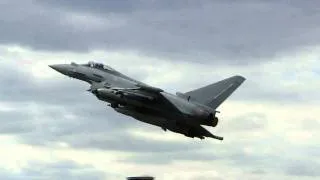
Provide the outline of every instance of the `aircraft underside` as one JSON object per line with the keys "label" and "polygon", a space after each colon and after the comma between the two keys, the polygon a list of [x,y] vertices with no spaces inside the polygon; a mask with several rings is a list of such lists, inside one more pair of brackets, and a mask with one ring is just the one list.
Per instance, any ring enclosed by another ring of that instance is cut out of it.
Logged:
{"label": "aircraft underside", "polygon": [[120,113],[131,117],[142,122],[154,125],[160,127],[165,131],[169,130],[176,133],[179,133],[191,138],[192,138],[196,137],[204,140],[205,136],[211,137],[205,132],[203,132],[199,125],[199,127],[188,124],[185,121],[178,118],[173,119],[164,117],[161,117],[160,113],[142,108],[131,107],[121,106],[114,104],[110,104],[111,107],[116,111]]}

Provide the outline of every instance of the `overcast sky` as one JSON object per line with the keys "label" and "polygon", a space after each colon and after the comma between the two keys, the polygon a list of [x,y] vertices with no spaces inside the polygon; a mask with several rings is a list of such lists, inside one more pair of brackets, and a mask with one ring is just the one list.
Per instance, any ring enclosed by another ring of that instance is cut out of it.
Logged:
{"label": "overcast sky", "polygon": [[[194,180],[214,179],[227,180],[246,179],[250,180],[263,179],[298,179],[308,180],[320,178],[320,44],[320,2],[316,0],[305,1],[297,0],[247,0],[241,1],[203,0],[199,1],[187,0],[103,0],[90,1],[86,0],[1,0],[0,5],[0,121],[0,179],[30,179],[49,180],[53,179],[116,180],[135,175],[152,175],[158,179],[173,180],[179,179]],[[220,124],[215,128],[206,128],[212,132],[225,137],[225,141],[191,139],[135,120],[117,113],[86,91],[88,84],[64,76],[49,68],[48,64],[77,62],[85,63],[91,60],[104,63],[136,79],[171,92],[186,92],[236,74],[243,75],[247,80],[219,109]]]}

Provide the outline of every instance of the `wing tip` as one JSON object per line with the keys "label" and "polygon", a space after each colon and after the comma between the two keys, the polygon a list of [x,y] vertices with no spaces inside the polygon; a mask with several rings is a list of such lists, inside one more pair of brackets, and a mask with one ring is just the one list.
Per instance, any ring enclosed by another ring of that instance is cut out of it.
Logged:
{"label": "wing tip", "polygon": [[232,77],[235,78],[237,82],[241,84],[242,83],[247,79],[243,76],[239,75],[235,75],[235,76]]}

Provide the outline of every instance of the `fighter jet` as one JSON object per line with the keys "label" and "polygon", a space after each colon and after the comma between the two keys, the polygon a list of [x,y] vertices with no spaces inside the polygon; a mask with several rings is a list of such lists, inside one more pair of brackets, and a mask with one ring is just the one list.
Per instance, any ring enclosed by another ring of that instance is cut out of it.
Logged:
{"label": "fighter jet", "polygon": [[224,101],[245,81],[244,77],[237,75],[203,87],[185,93],[177,92],[176,95],[166,92],[162,89],[148,85],[127,76],[109,66],[91,61],[85,64],[77,64],[73,62],[70,64],[62,64],[48,65],[53,69],[67,76],[84,81],[90,84],[88,91],[100,100],[105,102],[116,111],[125,115],[146,123],[160,127],[165,131],[169,130],[173,132],[182,134],[188,137],[204,139],[206,137],[223,140],[223,137],[214,135],[204,128],[203,126],[217,127],[219,119],[216,115],[219,111],[216,110],[219,106]]}

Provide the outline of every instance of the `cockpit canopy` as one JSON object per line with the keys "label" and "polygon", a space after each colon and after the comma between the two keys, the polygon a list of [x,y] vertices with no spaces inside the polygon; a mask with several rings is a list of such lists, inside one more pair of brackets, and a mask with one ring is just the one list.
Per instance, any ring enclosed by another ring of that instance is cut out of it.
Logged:
{"label": "cockpit canopy", "polygon": [[93,68],[102,69],[102,70],[115,71],[114,69],[109,66],[105,65],[104,64],[91,61],[90,61],[86,64],[83,65],[89,67]]}

